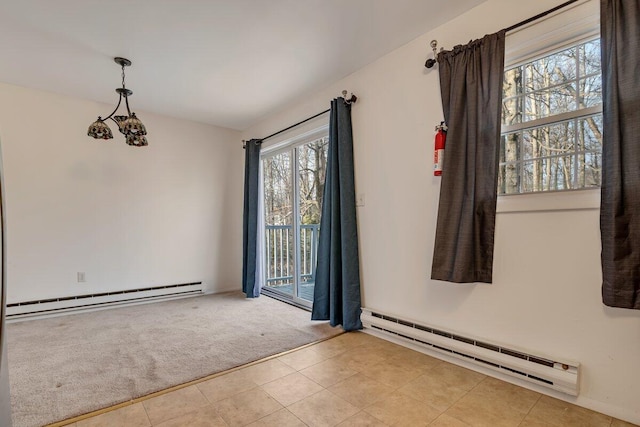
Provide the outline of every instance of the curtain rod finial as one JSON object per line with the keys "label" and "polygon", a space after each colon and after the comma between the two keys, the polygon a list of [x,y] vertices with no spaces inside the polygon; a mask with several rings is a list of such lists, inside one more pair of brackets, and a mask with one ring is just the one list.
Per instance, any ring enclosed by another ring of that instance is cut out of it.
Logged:
{"label": "curtain rod finial", "polygon": [[425,63],[425,67],[430,69],[431,68],[436,64],[437,60],[436,61],[437,55],[437,47],[438,43],[435,39],[430,42],[430,45],[433,51],[434,58],[429,58]]}
{"label": "curtain rod finial", "polygon": [[347,98],[347,94],[348,94],[347,90],[343,90],[342,93],[342,95],[346,104],[352,104],[356,102],[357,101],[357,97],[352,93],[350,98]]}

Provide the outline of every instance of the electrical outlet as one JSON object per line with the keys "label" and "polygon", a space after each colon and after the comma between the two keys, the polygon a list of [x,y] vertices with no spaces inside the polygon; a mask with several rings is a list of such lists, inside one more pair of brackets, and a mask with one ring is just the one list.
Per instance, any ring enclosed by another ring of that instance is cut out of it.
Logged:
{"label": "electrical outlet", "polygon": [[356,206],[359,207],[365,206],[365,194],[363,193],[358,193],[356,196]]}
{"label": "electrical outlet", "polygon": [[86,281],[85,274],[84,272],[78,272],[77,275],[77,282],[84,282]]}

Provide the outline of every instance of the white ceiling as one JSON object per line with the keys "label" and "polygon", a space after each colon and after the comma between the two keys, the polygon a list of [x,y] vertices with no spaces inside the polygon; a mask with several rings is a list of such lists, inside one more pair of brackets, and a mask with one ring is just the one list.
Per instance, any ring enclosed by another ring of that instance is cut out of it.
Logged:
{"label": "white ceiling", "polygon": [[[126,86],[135,91],[130,103],[135,108],[240,130],[245,129],[267,115],[283,108],[290,102],[342,78],[409,41],[485,0],[269,0],[0,0],[0,81],[115,104],[117,98],[114,89],[120,85],[120,70],[113,57],[122,56],[132,60],[133,66],[126,69]],[[425,60],[430,48],[425,45]]]}

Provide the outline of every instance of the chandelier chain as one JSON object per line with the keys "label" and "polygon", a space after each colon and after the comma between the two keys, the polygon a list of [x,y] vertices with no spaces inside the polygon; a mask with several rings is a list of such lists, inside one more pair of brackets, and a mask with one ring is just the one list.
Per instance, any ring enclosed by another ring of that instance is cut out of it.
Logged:
{"label": "chandelier chain", "polygon": [[123,64],[122,67],[122,87],[125,88],[125,68]]}

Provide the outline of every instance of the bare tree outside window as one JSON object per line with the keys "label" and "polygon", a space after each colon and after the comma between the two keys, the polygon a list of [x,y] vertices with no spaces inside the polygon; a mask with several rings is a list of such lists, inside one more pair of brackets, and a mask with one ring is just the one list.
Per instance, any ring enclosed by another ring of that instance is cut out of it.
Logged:
{"label": "bare tree outside window", "polygon": [[288,151],[271,157],[264,160],[263,164],[264,186],[265,214],[265,223],[271,225],[286,225],[291,224],[293,212],[292,197],[291,155]]}
{"label": "bare tree outside window", "polygon": [[312,300],[315,279],[314,272],[317,259],[317,248],[328,153],[328,135],[294,147],[284,152],[263,158],[263,188],[265,224],[265,247],[267,278],[267,287],[290,295],[294,292],[293,285],[298,284],[297,296],[308,301]]}
{"label": "bare tree outside window", "polygon": [[[302,219],[301,224],[319,224],[321,210],[327,159],[328,136],[297,147],[297,151],[299,178],[298,182],[300,199],[300,214]],[[265,220],[267,225],[290,225],[294,214],[292,193],[293,189],[292,162],[290,151],[263,159],[265,214]]]}
{"label": "bare tree outside window", "polygon": [[599,40],[597,39],[569,47],[557,52],[505,70],[503,86],[502,124],[503,130],[500,147],[499,194],[513,194],[599,187],[601,182],[602,113],[602,93]]}
{"label": "bare tree outside window", "polygon": [[299,172],[300,214],[302,224],[319,224],[320,220],[326,170],[328,147],[328,136],[304,145],[298,148]]}

